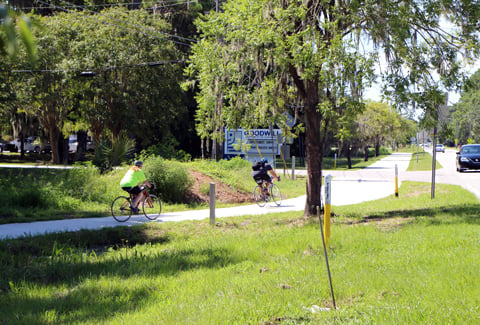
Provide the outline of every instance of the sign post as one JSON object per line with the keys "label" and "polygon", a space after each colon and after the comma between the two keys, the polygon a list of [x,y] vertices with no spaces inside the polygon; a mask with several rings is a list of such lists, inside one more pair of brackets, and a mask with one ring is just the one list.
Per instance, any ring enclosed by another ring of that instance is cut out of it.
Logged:
{"label": "sign post", "polygon": [[397,197],[399,196],[398,185],[398,166],[396,163],[395,168],[395,196]]}
{"label": "sign post", "polygon": [[332,175],[328,174],[325,177],[325,195],[324,216],[324,235],[325,241],[327,248],[329,245],[330,236],[331,210],[331,176]]}

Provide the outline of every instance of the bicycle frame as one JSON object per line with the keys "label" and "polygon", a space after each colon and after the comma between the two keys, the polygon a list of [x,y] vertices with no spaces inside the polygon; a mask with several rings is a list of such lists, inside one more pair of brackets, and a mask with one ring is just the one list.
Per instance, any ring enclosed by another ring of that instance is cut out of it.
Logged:
{"label": "bicycle frame", "polygon": [[139,208],[138,207],[141,202],[146,202],[151,209],[153,207],[152,202],[150,198],[150,195],[148,191],[146,186],[142,186],[141,188],[141,192],[140,193],[135,195],[135,194],[130,193],[130,199],[131,199],[133,203],[134,198],[135,200],[136,195],[143,195],[143,198],[138,201],[135,207],[135,208]]}

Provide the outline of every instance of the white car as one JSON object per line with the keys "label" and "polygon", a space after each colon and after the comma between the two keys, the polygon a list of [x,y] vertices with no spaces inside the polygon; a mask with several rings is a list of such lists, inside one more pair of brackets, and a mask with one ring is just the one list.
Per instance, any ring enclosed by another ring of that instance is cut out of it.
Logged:
{"label": "white car", "polygon": [[436,153],[437,152],[441,152],[445,153],[445,147],[441,144],[437,144],[435,148]]}
{"label": "white car", "polygon": [[[32,137],[27,137],[24,142],[24,151],[27,152],[34,152],[38,153],[43,152],[48,152],[52,149],[51,148],[50,144],[48,142],[44,143],[41,140],[38,136],[30,136]],[[17,151],[21,149],[21,143],[19,139],[15,140],[9,143],[14,146],[16,150]]]}
{"label": "white car", "polygon": [[[78,142],[76,138],[77,137],[70,137],[69,140],[69,151],[72,152],[77,152]],[[87,152],[93,152],[94,150],[94,142],[92,141],[90,136],[87,137],[87,141],[86,148]]]}

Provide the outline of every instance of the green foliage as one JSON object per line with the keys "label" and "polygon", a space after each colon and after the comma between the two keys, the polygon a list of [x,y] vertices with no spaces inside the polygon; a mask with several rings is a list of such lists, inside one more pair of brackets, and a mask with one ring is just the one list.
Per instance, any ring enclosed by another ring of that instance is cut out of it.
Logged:
{"label": "green foliage", "polygon": [[30,17],[24,14],[19,15],[3,2],[0,6],[0,56],[8,55],[13,57],[17,54],[19,41],[21,41],[32,63],[37,59],[37,50],[32,33],[32,23]]}
{"label": "green foliage", "polygon": [[[478,109],[480,82],[480,70],[477,70],[470,78],[468,81],[468,85],[462,93],[458,104],[453,107],[452,115],[453,119],[450,128],[455,130],[455,134],[457,137],[460,144],[473,143],[480,143],[480,115]],[[472,139],[472,142],[467,142]]]}
{"label": "green foliage", "polygon": [[167,137],[160,142],[145,149],[142,155],[147,156],[160,156],[166,159],[175,159],[179,161],[183,161],[185,162],[191,160],[191,155],[183,150],[177,150],[179,143],[174,137]]}
{"label": "green foliage", "polygon": [[155,193],[159,193],[161,195],[161,199],[168,202],[183,202],[188,190],[192,184],[193,181],[190,177],[187,169],[185,165],[179,162],[166,160],[158,156],[152,156],[147,158],[143,161],[144,165],[143,169],[148,179],[155,183]]}
{"label": "green foliage", "polygon": [[[361,110],[363,90],[375,79],[375,65],[381,62],[380,55],[385,54],[387,66],[382,76],[386,87],[386,95],[400,107],[409,108],[413,100],[431,117],[441,101],[443,91],[460,85],[462,80],[459,55],[469,58],[480,49],[477,27],[480,11],[472,10],[476,1],[429,1],[396,3],[391,1],[294,1],[239,0],[225,2],[220,13],[210,13],[196,22],[202,40],[193,46],[189,64],[185,71],[188,76],[195,79],[199,92],[196,98],[199,106],[197,113],[197,130],[201,137],[222,138],[223,127],[251,129],[256,126],[278,122],[286,109],[300,117],[301,122],[305,122],[308,169],[314,171],[321,170],[321,157],[329,139],[328,134],[341,129],[340,139],[346,140],[351,137],[353,120],[348,115],[355,115]],[[308,205],[319,205],[321,187],[320,179],[310,178],[307,196]],[[460,30],[450,33],[442,27],[441,20],[447,21]],[[373,131],[372,140],[377,148],[384,135]],[[366,41],[371,41],[372,46],[363,46]],[[420,25],[411,21],[423,21]]]}
{"label": "green foliage", "polygon": [[103,140],[99,145],[96,150],[96,154],[94,160],[94,164],[99,167],[102,172],[109,171],[115,166],[117,166],[126,161],[132,158],[135,150],[135,141],[124,135],[117,139],[118,140],[113,143]]}

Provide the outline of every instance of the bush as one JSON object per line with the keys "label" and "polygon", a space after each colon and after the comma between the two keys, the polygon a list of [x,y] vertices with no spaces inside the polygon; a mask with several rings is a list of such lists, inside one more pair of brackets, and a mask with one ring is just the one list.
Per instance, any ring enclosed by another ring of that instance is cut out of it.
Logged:
{"label": "bush", "polygon": [[113,166],[117,166],[128,159],[133,157],[135,149],[135,141],[129,138],[125,134],[119,137],[115,143],[111,143],[105,140],[101,141],[95,153],[94,164],[99,167],[102,172],[112,171]]}
{"label": "bush", "polygon": [[179,143],[175,138],[171,137],[167,137],[160,143],[151,146],[142,152],[142,156],[146,157],[151,156],[160,156],[166,159],[173,159],[186,162],[192,159],[191,155],[183,150],[177,150],[176,147],[178,147]]}
{"label": "bush", "polygon": [[381,148],[380,146],[379,154],[382,155],[389,155],[391,154],[391,150],[390,150],[387,148],[382,146]]}
{"label": "bush", "polygon": [[182,163],[175,161],[169,161],[157,156],[150,156],[144,162],[144,172],[149,180],[155,183],[155,188],[154,192],[161,195],[162,200],[173,202],[182,202],[187,194],[188,190],[193,183],[193,181],[190,177],[187,168]]}

